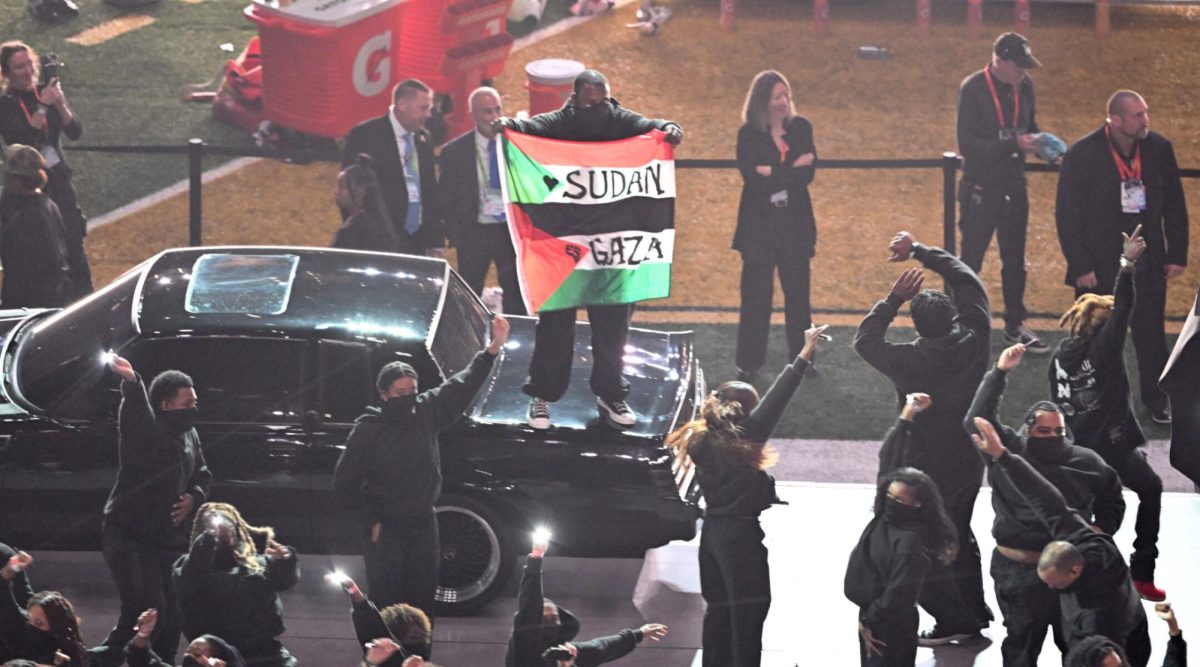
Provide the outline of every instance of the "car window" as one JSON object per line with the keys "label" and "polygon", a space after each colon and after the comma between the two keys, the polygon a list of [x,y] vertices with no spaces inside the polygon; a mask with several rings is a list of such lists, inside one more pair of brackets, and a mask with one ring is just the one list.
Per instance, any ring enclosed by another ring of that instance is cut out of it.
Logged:
{"label": "car window", "polygon": [[121,348],[137,335],[132,319],[133,302],[141,267],[136,267],[93,295],[22,330],[16,354],[8,371],[16,390],[25,400],[55,416],[70,420],[98,418],[111,409],[112,393],[102,390],[113,381],[101,358],[103,351]]}
{"label": "car window", "polygon": [[485,345],[490,325],[490,314],[471,290],[457,274],[451,273],[451,278],[446,287],[445,299],[431,346],[431,353],[446,377],[465,369],[473,357]]}
{"label": "car window", "polygon": [[157,373],[170,369],[183,371],[192,377],[199,398],[200,422],[264,423],[299,423],[303,410],[302,386],[304,341],[231,337],[199,337],[195,338],[155,339],[138,342],[129,353],[130,360],[148,384]]}
{"label": "car window", "polygon": [[363,413],[366,406],[375,400],[374,384],[370,361],[370,352],[367,346],[360,344],[323,340],[319,344],[318,408],[323,420],[341,423],[350,423]]}
{"label": "car window", "polygon": [[264,315],[280,314],[286,311],[299,259],[296,255],[204,254],[196,260],[185,298],[185,308],[190,314],[219,314],[242,313]]}

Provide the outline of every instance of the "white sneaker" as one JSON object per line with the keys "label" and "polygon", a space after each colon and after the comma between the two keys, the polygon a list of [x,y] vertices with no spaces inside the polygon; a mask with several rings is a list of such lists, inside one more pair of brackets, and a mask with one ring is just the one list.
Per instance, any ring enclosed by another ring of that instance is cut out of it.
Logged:
{"label": "white sneaker", "polygon": [[551,427],[549,403],[542,399],[534,397],[530,402],[527,418],[527,423],[533,428],[537,430],[546,430]]}
{"label": "white sneaker", "polygon": [[614,425],[623,428],[631,427],[637,423],[637,414],[631,410],[625,401],[621,400],[609,402],[597,396],[597,402],[601,416],[605,418]]}

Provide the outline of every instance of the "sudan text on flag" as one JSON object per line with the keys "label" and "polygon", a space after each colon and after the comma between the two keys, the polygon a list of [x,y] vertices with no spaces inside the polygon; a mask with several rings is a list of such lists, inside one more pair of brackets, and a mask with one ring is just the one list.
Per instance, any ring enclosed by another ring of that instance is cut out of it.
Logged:
{"label": "sudan text on flag", "polygon": [[665,134],[656,130],[633,138],[610,142],[573,142],[548,139],[507,131],[501,152],[502,188],[524,301],[530,313],[590,305],[621,304],[669,296],[674,230],[675,177],[672,145],[665,143]]}

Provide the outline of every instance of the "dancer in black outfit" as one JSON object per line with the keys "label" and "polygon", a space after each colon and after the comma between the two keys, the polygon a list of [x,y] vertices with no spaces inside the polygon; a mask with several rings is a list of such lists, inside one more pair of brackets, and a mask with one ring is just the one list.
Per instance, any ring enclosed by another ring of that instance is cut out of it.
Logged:
{"label": "dancer in black outfit", "polygon": [[668,437],[668,445],[677,449],[679,457],[690,455],[707,505],[699,552],[702,594],[707,604],[703,629],[703,663],[705,667],[757,667],[761,661],[761,634],[771,601],[770,580],[764,534],[759,523],[759,514],[778,501],[774,479],[766,471],[778,457],[767,443],[801,381],[826,326],[818,326],[805,331],[805,344],[796,359],[785,367],[761,400],[753,386],[740,381],[724,382],[704,401],[698,418],[682,426]]}
{"label": "dancer in black outfit", "polygon": [[1143,447],[1146,439],[1132,410],[1129,383],[1124,361],[1124,347],[1135,299],[1134,277],[1136,264],[1146,247],[1138,226],[1130,236],[1126,234],[1114,296],[1082,295],[1060,320],[1060,324],[1069,328],[1071,335],[1060,343],[1049,365],[1049,381],[1053,399],[1062,409],[1068,426],[1081,444],[1094,450],[1118,472],[1125,486],[1137,493],[1139,499],[1130,569],[1138,593],[1147,600],[1163,601],[1167,594],[1154,584],[1163,483],[1149,464]]}
{"label": "dancer in black outfit", "polygon": [[850,557],[845,577],[845,596],[860,607],[858,628],[860,643],[860,657],[863,667],[909,667],[915,663],[919,620],[916,602],[933,557],[947,563],[952,562],[956,556],[958,545],[955,527],[945,512],[936,485],[929,476],[914,468],[899,468],[881,477],[877,487],[873,518],[864,530]]}

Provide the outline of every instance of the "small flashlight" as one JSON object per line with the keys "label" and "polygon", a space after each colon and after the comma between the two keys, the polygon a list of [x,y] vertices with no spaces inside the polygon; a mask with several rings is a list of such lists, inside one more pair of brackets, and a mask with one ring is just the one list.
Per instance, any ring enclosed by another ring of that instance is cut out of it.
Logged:
{"label": "small flashlight", "polygon": [[108,350],[101,353],[100,360],[102,365],[107,365],[113,362],[116,356],[115,352]]}
{"label": "small flashlight", "polygon": [[828,342],[833,340],[834,339],[830,336],[826,334],[823,333],[818,335],[818,337],[820,340]]}
{"label": "small flashlight", "polygon": [[538,526],[532,533],[532,539],[536,542],[548,542],[553,534],[544,526]]}
{"label": "small flashlight", "polygon": [[341,586],[350,579],[343,571],[335,570],[325,575],[325,580],[334,585]]}

